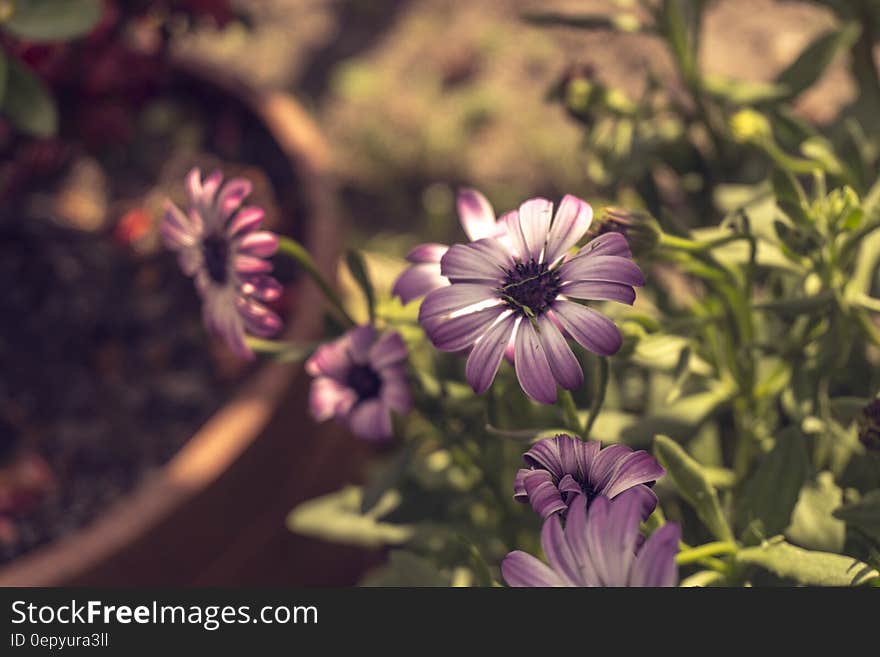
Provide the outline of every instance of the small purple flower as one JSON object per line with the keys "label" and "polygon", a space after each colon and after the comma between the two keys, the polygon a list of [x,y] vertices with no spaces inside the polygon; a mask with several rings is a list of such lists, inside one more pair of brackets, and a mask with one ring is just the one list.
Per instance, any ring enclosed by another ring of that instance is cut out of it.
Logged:
{"label": "small purple flower", "polygon": [[634,451],[625,445],[614,444],[602,449],[599,440],[582,441],[560,433],[556,437],[543,439],[534,444],[522,457],[529,467],[518,470],[514,483],[514,499],[523,503],[529,502],[536,513],[546,519],[555,514],[564,514],[578,497],[584,497],[588,503],[598,496],[614,499],[624,492],[631,491],[641,501],[642,519],[647,519],[657,505],[657,497],[649,486],[665,474],[664,468],[648,453],[643,450]]}
{"label": "small purple flower", "polygon": [[558,515],[545,519],[541,534],[542,546],[549,566],[533,556],[519,550],[508,553],[501,565],[502,575],[508,585],[514,587],[670,587],[677,586],[678,574],[675,559],[679,547],[680,527],[675,523],[668,523],[656,531],[645,541],[640,533],[641,501],[632,489],[612,501],[600,496],[588,507],[586,497],[580,495],[572,504],[564,527]]}
{"label": "small purple flower", "polygon": [[259,230],[265,212],[257,207],[243,205],[243,201],[251,193],[252,185],[247,179],[233,178],[223,184],[222,172],[216,171],[202,181],[200,169],[195,168],[187,175],[186,182],[190,205],[186,213],[168,201],[160,230],[164,242],[168,248],[177,252],[180,266],[184,273],[193,278],[203,302],[203,320],[208,330],[225,341],[239,357],[254,358],[245,341],[246,331],[260,337],[270,337],[278,332],[282,324],[277,314],[263,304],[279,298],[282,288],[276,279],[269,275],[274,266],[267,259],[278,249],[278,237],[271,232]]}
{"label": "small purple flower", "polygon": [[551,224],[553,203],[541,198],[532,199],[498,221],[507,225],[506,243],[496,238],[483,238],[472,243],[452,245],[441,259],[441,272],[452,284],[429,292],[420,308],[419,321],[434,345],[440,350],[454,352],[472,348],[465,367],[468,381],[477,393],[485,392],[494,379],[509,342],[513,339],[515,370],[521,387],[530,398],[546,404],[557,401],[557,385],[570,390],[581,386],[584,374],[566,339],[565,333],[585,348],[603,356],[618,352],[623,336],[611,320],[591,308],[570,299],[612,300],[632,305],[636,296],[633,287],[645,284],[640,269],[633,263],[625,237],[616,233],[604,235],[590,242],[569,260],[566,255],[588,230],[593,215],[589,204],[569,194],[562,201]]}
{"label": "small purple flower", "polygon": [[[415,247],[406,258],[412,265],[398,277],[393,286],[392,295],[399,297],[404,304],[422,296],[435,289],[449,285],[448,279],[441,274],[441,260],[449,247],[443,244],[427,243]],[[476,190],[465,188],[460,191],[457,198],[457,206],[460,222],[470,241],[491,237],[503,238],[506,228],[504,222],[497,222],[493,208],[486,198]]]}
{"label": "small purple flower", "polygon": [[315,378],[310,390],[310,409],[316,420],[323,421],[333,417],[347,425],[355,436],[370,440],[384,440],[392,437],[391,410],[402,415],[412,408],[412,400],[406,374],[405,363],[408,353],[405,343],[397,331],[378,336],[372,326],[367,325],[354,328],[337,340],[320,346],[305,364],[306,371]]}

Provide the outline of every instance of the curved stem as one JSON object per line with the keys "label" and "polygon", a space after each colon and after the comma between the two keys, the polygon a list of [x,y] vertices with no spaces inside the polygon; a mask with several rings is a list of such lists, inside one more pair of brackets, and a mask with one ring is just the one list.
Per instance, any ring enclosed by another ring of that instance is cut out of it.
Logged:
{"label": "curved stem", "polygon": [[563,412],[566,428],[578,435],[586,438],[583,427],[580,421],[576,405],[570,391],[565,389],[560,389],[559,396],[559,400]]}
{"label": "curved stem", "polygon": [[327,300],[345,324],[351,327],[357,325],[345,309],[340,298],[336,292],[322,276],[310,254],[302,245],[290,238],[283,236],[279,236],[279,252],[295,260],[306,272],[319,287]]}
{"label": "curved stem", "polygon": [[720,541],[708,543],[697,547],[682,550],[676,557],[676,563],[679,565],[685,565],[698,562],[702,562],[706,559],[710,557],[735,554],[737,550],[737,546],[731,542],[725,542]]}
{"label": "curved stem", "polygon": [[583,434],[584,439],[588,439],[591,430],[599,414],[604,403],[609,379],[609,363],[607,358],[598,356],[596,378],[596,384],[589,414]]}

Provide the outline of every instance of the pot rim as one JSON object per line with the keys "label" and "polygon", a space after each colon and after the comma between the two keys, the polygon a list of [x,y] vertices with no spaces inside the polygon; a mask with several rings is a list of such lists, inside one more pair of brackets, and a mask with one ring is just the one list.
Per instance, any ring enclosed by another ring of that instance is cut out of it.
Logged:
{"label": "pot rim", "polygon": [[[152,531],[165,519],[216,481],[259,436],[272,416],[285,391],[303,372],[298,364],[265,363],[242,383],[235,395],[200,427],[171,460],[130,492],[104,510],[97,518],[70,534],[12,560],[0,569],[0,586],[60,586],[124,550],[126,546]],[[191,58],[171,58],[175,68],[240,99],[260,119],[287,156],[304,192],[308,221],[303,227],[303,241],[324,278],[335,280],[335,263],[339,254],[339,221],[335,206],[335,186],[329,147],[315,122],[293,97],[283,92],[259,90],[212,63]],[[294,312],[283,335],[294,340],[307,340],[319,336],[322,327],[320,312]],[[298,309],[320,308],[323,302],[319,289],[304,275],[294,282]]]}

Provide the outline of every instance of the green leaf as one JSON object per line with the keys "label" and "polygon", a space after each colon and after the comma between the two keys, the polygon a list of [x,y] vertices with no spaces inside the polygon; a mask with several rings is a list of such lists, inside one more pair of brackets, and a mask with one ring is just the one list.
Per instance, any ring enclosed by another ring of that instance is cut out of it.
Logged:
{"label": "green leaf", "polygon": [[2,27],[17,37],[31,41],[63,41],[87,34],[99,22],[103,10],[101,0],[17,0],[13,16]]}
{"label": "green leaf", "polygon": [[775,168],[771,178],[772,186],[777,198],[777,203],[791,218],[796,224],[808,225],[812,223],[809,217],[807,209],[809,205],[805,191],[792,173],[780,168]]}
{"label": "green leaf", "polygon": [[753,542],[782,532],[789,524],[802,487],[808,475],[809,464],[806,449],[805,438],[797,427],[788,427],[777,436],[773,449],[761,459],[756,470],[744,485],[742,493],[737,501],[737,526],[741,533],[749,534]]}
{"label": "green leaf", "polygon": [[829,31],[824,33],[807,46],[790,66],[780,73],[775,82],[787,88],[787,98],[793,98],[814,84],[821,76],[837,54],[849,49],[859,36],[861,29],[858,24],[851,23],[839,29]]}
{"label": "green leaf", "polygon": [[368,587],[446,587],[450,586],[450,581],[430,560],[405,550],[395,550],[390,553],[389,563],[367,574],[361,582],[361,586]]}
{"label": "green leaf", "polygon": [[791,523],[785,532],[786,539],[805,548],[830,552],[839,552],[843,549],[845,538],[845,524],[833,516],[832,512],[841,504],[843,496],[841,489],[834,483],[833,475],[829,472],[821,472],[814,481],[807,482],[802,489],[793,513]]}
{"label": "green leaf", "polygon": [[706,75],[703,81],[705,90],[710,94],[737,106],[749,106],[781,99],[787,95],[789,89],[782,84],[767,82],[742,80],[715,75]]}
{"label": "green leaf", "polygon": [[804,550],[779,540],[773,540],[756,547],[739,550],[734,558],[738,564],[758,566],[781,578],[791,580],[804,585],[825,586],[847,586],[864,584],[880,576],[878,572],[866,564],[852,557],[824,552]]}
{"label": "green leaf", "polygon": [[57,131],[58,117],[55,102],[49,91],[41,80],[19,63],[10,59],[8,63],[8,73],[2,111],[17,129],[37,137],[46,137],[54,135]]}
{"label": "green leaf", "polygon": [[716,490],[711,484],[709,478],[697,461],[690,457],[681,446],[666,436],[658,435],[654,443],[654,453],[658,460],[665,468],[675,483],[680,494],[695,510],[703,523],[717,539],[724,541],[733,541],[732,533],[720,505]]}
{"label": "green leaf", "polygon": [[844,506],[833,512],[833,516],[843,521],[848,525],[866,534],[876,542],[880,543],[880,488],[866,493],[859,502]]}
{"label": "green leaf", "polygon": [[361,252],[351,249],[346,252],[346,263],[349,270],[358,286],[361,290],[366,300],[371,324],[375,319],[375,305],[376,305],[374,288],[370,279],[365,261]]}
{"label": "green leaf", "polygon": [[380,519],[399,505],[400,495],[395,491],[387,491],[373,508],[365,514],[360,513],[362,502],[362,489],[356,486],[347,486],[341,490],[309,500],[301,504],[289,513],[286,520],[287,527],[292,531],[304,535],[330,541],[366,547],[377,547],[406,543],[413,535],[414,529],[410,526],[380,522]]}

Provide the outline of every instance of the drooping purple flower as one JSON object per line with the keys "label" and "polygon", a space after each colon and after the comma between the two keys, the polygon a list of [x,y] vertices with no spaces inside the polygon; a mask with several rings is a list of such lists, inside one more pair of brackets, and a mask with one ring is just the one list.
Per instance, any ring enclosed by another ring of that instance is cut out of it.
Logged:
{"label": "drooping purple flower", "polygon": [[222,172],[216,171],[203,180],[199,168],[193,168],[186,178],[189,206],[186,213],[169,201],[159,230],[166,246],[177,253],[180,266],[184,273],[193,278],[203,303],[203,320],[208,330],[223,340],[239,357],[254,358],[245,341],[246,332],[262,337],[272,337],[282,326],[279,316],[264,304],[279,299],[282,287],[270,274],[274,266],[266,259],[276,253],[279,238],[271,232],[259,230],[265,212],[259,207],[242,205],[252,188],[251,182],[242,178],[233,178],[223,184]]}
{"label": "drooping purple flower", "polygon": [[502,575],[508,585],[514,587],[669,587],[678,585],[678,573],[675,558],[679,548],[680,528],[676,523],[668,523],[656,531],[645,541],[640,533],[641,501],[637,493],[630,489],[612,501],[598,496],[589,507],[585,496],[578,496],[570,508],[564,528],[558,515],[545,520],[541,535],[543,551],[550,565],[519,549],[508,554],[501,564]]}
{"label": "drooping purple flower", "polygon": [[613,444],[602,449],[599,440],[582,441],[565,434],[560,434],[552,438],[545,438],[534,444],[522,457],[528,467],[518,470],[514,483],[514,499],[523,503],[529,502],[534,510],[545,519],[556,514],[564,514],[578,497],[585,497],[588,503],[598,496],[613,499],[625,492],[632,491],[642,504],[642,519],[647,519],[657,505],[657,497],[649,486],[665,474],[665,469],[645,450],[634,451],[626,445]]}
{"label": "drooping purple flower", "polygon": [[477,394],[485,391],[494,379],[508,343],[513,339],[515,368],[520,385],[529,397],[543,403],[555,403],[558,385],[571,391],[583,383],[583,371],[557,324],[582,347],[601,355],[612,355],[621,347],[622,337],[614,323],[599,312],[571,299],[612,300],[632,305],[635,298],[634,287],[645,284],[640,269],[633,263],[625,237],[614,232],[594,239],[568,260],[566,255],[588,230],[593,213],[588,203],[568,194],[562,201],[551,223],[553,203],[541,198],[531,199],[498,221],[507,224],[507,244],[496,238],[484,238],[469,244],[455,244],[441,257],[441,272],[452,284],[429,292],[420,308],[419,321],[434,345],[440,350],[454,352],[472,347],[466,366],[466,378]]}
{"label": "drooping purple flower", "polygon": [[[443,244],[429,243],[416,246],[406,257],[412,265],[397,278],[392,289],[392,295],[399,297],[404,304],[422,296],[435,289],[449,285],[449,280],[441,274],[441,260],[449,247]],[[481,193],[473,189],[465,188],[458,193],[457,206],[460,222],[468,238],[472,241],[490,237],[503,238],[507,226],[502,222],[496,222],[496,216],[490,203]]]}
{"label": "drooping purple flower", "polygon": [[306,371],[315,378],[310,389],[310,410],[317,421],[333,418],[348,426],[354,435],[369,440],[382,440],[392,437],[391,410],[402,415],[412,408],[412,399],[406,375],[405,363],[408,353],[405,343],[397,332],[388,332],[379,336],[371,325],[355,327],[337,340],[320,346],[305,364]]}

